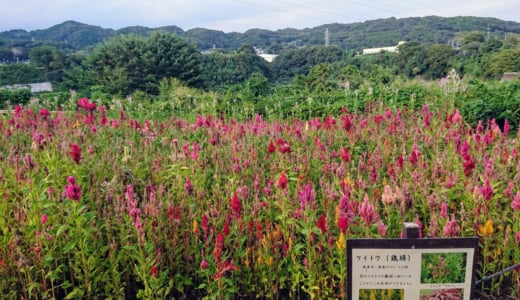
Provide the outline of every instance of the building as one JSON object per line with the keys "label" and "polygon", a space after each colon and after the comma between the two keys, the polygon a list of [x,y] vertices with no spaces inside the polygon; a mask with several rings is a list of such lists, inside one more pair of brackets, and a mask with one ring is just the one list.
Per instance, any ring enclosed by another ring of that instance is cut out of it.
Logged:
{"label": "building", "polygon": [[406,42],[402,41],[401,41],[395,46],[383,47],[375,48],[371,48],[363,49],[361,54],[364,55],[376,54],[382,52],[388,52],[395,53],[398,51],[398,47]]}
{"label": "building", "polygon": [[30,93],[50,92],[54,91],[53,90],[51,82],[41,82],[39,83],[20,84],[8,85],[4,87],[8,89],[9,90],[13,90],[23,88],[27,88],[32,92]]}

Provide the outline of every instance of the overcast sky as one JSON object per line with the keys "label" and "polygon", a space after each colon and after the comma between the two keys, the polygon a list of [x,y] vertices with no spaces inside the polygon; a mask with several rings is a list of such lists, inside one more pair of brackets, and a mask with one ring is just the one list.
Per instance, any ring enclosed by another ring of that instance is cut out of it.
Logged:
{"label": "overcast sky", "polygon": [[275,30],[289,27],[299,29],[331,23],[351,23],[382,18],[394,17],[398,18],[435,15],[444,17],[461,16],[495,17],[500,19],[520,22],[520,0],[343,0],[173,0],[0,0],[0,31],[15,29],[33,30],[38,29],[45,29],[68,20],[72,20],[105,28],[119,29],[128,26],[139,25],[149,27],[156,27],[175,24],[185,30],[198,27],[229,32],[233,31],[242,32],[252,28]]}

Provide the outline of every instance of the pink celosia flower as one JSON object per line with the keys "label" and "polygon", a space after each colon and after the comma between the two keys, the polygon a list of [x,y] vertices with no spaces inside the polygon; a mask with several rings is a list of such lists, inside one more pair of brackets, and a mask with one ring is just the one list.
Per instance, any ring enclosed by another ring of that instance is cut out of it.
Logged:
{"label": "pink celosia flower", "polygon": [[493,196],[494,191],[493,190],[492,186],[490,184],[489,178],[486,178],[485,183],[485,185],[480,188],[481,193],[484,200],[489,201]]}
{"label": "pink celosia flower", "polygon": [[510,131],[510,127],[509,123],[507,119],[505,119],[503,128],[503,132],[504,136],[507,136],[508,135]]}
{"label": "pink celosia flower", "polygon": [[520,192],[517,192],[513,199],[512,203],[511,204],[511,208],[516,212],[520,211]]}
{"label": "pink celosia flower", "polygon": [[446,218],[448,215],[448,204],[447,206],[446,202],[442,202],[441,206],[441,210],[440,215],[442,218]]}
{"label": "pink celosia flower", "polygon": [[203,270],[207,270],[209,268],[209,264],[207,260],[206,259],[202,259],[201,263],[200,264],[200,269]]}
{"label": "pink celosia flower", "polygon": [[366,194],[362,205],[359,212],[365,223],[365,225],[369,225],[373,223],[377,218],[377,213],[376,215],[375,210],[373,205],[369,203],[369,199],[367,195]]}
{"label": "pink celosia flower", "polygon": [[378,232],[382,238],[386,237],[387,229],[387,228],[383,222],[381,221],[379,221],[377,229],[378,229]]}
{"label": "pink celosia flower", "polygon": [[299,193],[300,197],[300,205],[302,210],[305,210],[306,207],[312,204],[315,198],[315,192],[311,185],[311,183],[307,183]]}
{"label": "pink celosia flower", "polygon": [[47,222],[48,218],[46,214],[42,214],[41,219],[42,226],[43,224],[44,226]]}
{"label": "pink celosia flower", "polygon": [[390,205],[394,203],[396,199],[395,195],[392,190],[390,186],[386,185],[384,188],[384,191],[381,197],[382,197],[382,202],[386,205]]}
{"label": "pink celosia flower", "polygon": [[447,237],[458,237],[460,234],[460,227],[458,223],[455,219],[454,213],[453,215],[452,213],[451,220],[447,220],[445,225],[443,229],[443,235]]}
{"label": "pink celosia flower", "polygon": [[72,200],[76,200],[79,201],[81,197],[81,189],[78,185],[77,187],[75,179],[73,176],[68,176],[66,180],[70,183],[69,184],[65,186],[65,195],[68,199]]}

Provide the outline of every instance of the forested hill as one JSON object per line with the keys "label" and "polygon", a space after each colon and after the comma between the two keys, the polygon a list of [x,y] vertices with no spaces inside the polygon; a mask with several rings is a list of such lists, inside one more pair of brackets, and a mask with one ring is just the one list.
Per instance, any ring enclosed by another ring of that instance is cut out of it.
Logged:
{"label": "forested hill", "polygon": [[446,43],[457,38],[459,33],[474,31],[487,32],[491,35],[501,37],[508,33],[520,34],[520,23],[493,18],[471,17],[443,17],[429,16],[397,19],[393,18],[381,19],[349,24],[327,24],[312,28],[308,28],[299,30],[290,28],[274,31],[259,29],[251,29],[243,33],[234,32],[230,33],[202,28],[195,28],[186,31],[176,26],[169,26],[154,28],[139,26],[133,26],[115,30],[73,21],[69,21],[41,30],[28,31],[21,29],[14,29],[0,33],[0,47],[23,47],[30,48],[37,45],[50,44],[65,48],[80,50],[89,48],[111,36],[133,33],[143,35],[156,30],[160,30],[177,34],[196,44],[199,50],[210,49],[214,47],[227,50],[235,50],[245,44],[260,47],[269,52],[276,53],[281,49],[288,46],[323,45],[325,41],[325,29],[329,30],[330,44],[339,46],[344,49],[358,49],[381,46],[394,45],[400,40],[411,41],[428,44],[437,43]]}

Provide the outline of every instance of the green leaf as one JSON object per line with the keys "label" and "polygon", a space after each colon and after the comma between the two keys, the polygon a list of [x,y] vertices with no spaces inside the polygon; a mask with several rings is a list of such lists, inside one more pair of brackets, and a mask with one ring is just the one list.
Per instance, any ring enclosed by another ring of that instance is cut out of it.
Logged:
{"label": "green leaf", "polygon": [[63,253],[69,253],[71,250],[75,248],[76,242],[77,241],[69,241],[71,242],[67,243],[63,249]]}
{"label": "green leaf", "polygon": [[72,292],[67,295],[65,299],[78,299],[83,298],[84,294],[84,291],[81,289],[77,287],[75,288],[74,288]]}

